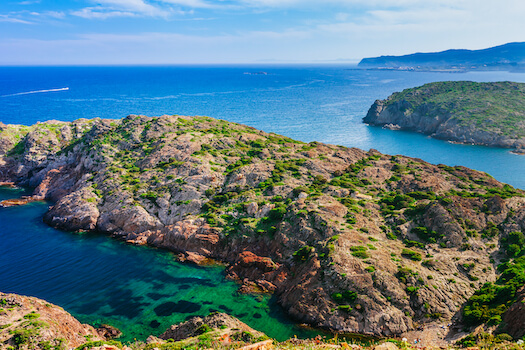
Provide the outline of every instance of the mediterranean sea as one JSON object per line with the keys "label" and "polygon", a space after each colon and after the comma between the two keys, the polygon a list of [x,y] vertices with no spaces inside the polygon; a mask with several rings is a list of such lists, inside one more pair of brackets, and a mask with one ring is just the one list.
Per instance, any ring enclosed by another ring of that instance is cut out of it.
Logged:
{"label": "mediterranean sea", "polygon": [[[54,229],[41,222],[48,205],[42,202],[34,202],[25,206],[5,208],[0,208],[0,291],[39,297],[62,307],[83,322],[94,325],[109,324],[123,331],[122,341],[145,340],[150,334],[159,335],[172,325],[184,321],[191,316],[205,316],[214,311],[225,312],[237,317],[255,329],[264,332],[275,339],[284,340],[294,336],[303,337],[314,336],[318,333],[295,325],[269,295],[252,296],[237,293],[238,285],[224,278],[224,268],[220,266],[202,267],[176,262],[174,255],[169,252],[146,247],[130,245],[97,233],[75,234]],[[2,188],[0,192],[0,200],[20,196],[24,191]]]}
{"label": "mediterranean sea", "polygon": [[499,180],[525,189],[525,157],[512,154],[508,150],[476,146],[452,144],[415,133],[386,130],[365,125],[361,121],[374,100],[386,98],[393,92],[435,81],[454,80],[525,82],[525,73],[491,72],[447,73],[365,70],[356,70],[354,66],[336,65],[271,66],[165,66],[143,67],[139,66],[119,67],[0,67],[0,121],[4,123],[30,124],[51,119],[69,121],[79,118],[122,118],[130,114],[156,116],[164,114],[203,115],[244,124],[269,132],[273,132],[303,141],[318,141],[365,149],[373,148],[388,154],[401,154],[420,158],[435,164],[461,165],[487,172]]}
{"label": "mediterranean sea", "polygon": [[[484,171],[502,181],[525,190],[525,156],[515,155],[504,149],[454,144],[430,138],[421,134],[370,127],[360,122],[374,100],[386,98],[393,92],[435,81],[456,80],[525,82],[525,74],[501,72],[444,73],[357,70],[352,66],[167,66],[145,67],[0,67],[0,121],[4,123],[30,124],[51,119],[69,121],[79,118],[122,118],[130,114],[154,116],[166,114],[203,115],[244,124],[304,141],[317,141],[365,149],[373,148],[388,154],[401,154],[420,158],[435,164],[461,165]],[[74,234],[55,230],[43,224],[41,218],[48,206],[44,203],[32,203],[25,207],[0,208],[0,290],[38,297],[62,306],[83,322],[95,324],[108,323],[124,330],[124,340],[144,339],[150,334],[160,334],[170,325],[195,315],[206,315],[212,311],[224,311],[237,316],[252,327],[280,340],[293,336],[307,336],[313,334],[295,326],[269,296],[256,297],[236,294],[237,284],[225,280],[222,267],[200,267],[177,263],[171,253],[149,248],[132,246],[98,234]],[[0,199],[18,197],[24,190],[0,189]]]}

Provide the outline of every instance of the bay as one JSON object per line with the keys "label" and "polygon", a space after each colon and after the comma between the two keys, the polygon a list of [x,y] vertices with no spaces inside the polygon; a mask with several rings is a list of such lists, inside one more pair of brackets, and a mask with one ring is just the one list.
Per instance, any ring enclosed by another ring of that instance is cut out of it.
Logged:
{"label": "bay", "polygon": [[[79,118],[121,118],[131,114],[155,116],[164,114],[203,115],[249,125],[270,132],[274,132],[307,142],[318,141],[365,149],[375,148],[384,153],[409,155],[434,163],[466,166],[487,172],[499,180],[525,189],[525,157],[512,154],[507,150],[479,146],[459,145],[433,139],[416,133],[386,130],[366,125],[360,122],[375,99],[385,98],[393,92],[434,81],[453,80],[496,81],[506,80],[525,82],[525,74],[500,72],[442,73],[355,70],[353,66],[266,66],[67,67],[0,67],[0,121],[4,123],[30,124],[51,119],[69,121]],[[55,230],[43,224],[41,218],[48,206],[44,203],[32,203],[28,206],[0,209],[0,290],[39,297],[61,306],[84,322],[95,324],[108,323],[124,330],[124,340],[143,339],[150,334],[160,334],[170,325],[195,315],[205,315],[212,311],[225,311],[239,317],[243,321],[281,341],[294,335],[307,336],[315,334],[294,325],[269,296],[256,297],[236,294],[237,284],[224,279],[222,267],[199,267],[177,263],[171,253],[149,248],[131,246],[98,234],[74,234]],[[0,189],[0,200],[21,195],[21,190]]]}
{"label": "bay", "polygon": [[[225,312],[237,317],[252,327],[263,332],[276,339],[284,340],[294,336],[305,337],[314,336],[319,333],[297,326],[283,311],[269,295],[252,296],[236,293],[239,285],[224,278],[224,268],[220,266],[202,267],[176,262],[173,253],[147,247],[135,246],[95,233],[76,234],[53,229],[42,222],[42,216],[47,209],[47,203],[34,202],[24,206],[0,209],[0,291],[39,297],[62,307],[83,322],[97,326],[108,323],[123,331],[122,341],[145,340],[150,334],[159,335],[172,325],[184,321],[191,316],[205,316],[214,311]],[[20,196],[24,191],[0,188],[0,200]]]}

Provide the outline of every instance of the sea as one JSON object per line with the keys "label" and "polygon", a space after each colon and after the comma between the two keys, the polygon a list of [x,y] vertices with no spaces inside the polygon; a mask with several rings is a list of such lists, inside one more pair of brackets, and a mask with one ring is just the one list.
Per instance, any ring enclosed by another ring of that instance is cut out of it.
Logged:
{"label": "sea", "polygon": [[[525,82],[525,73],[495,72],[448,73],[370,70],[361,70],[352,65],[225,65],[221,66],[109,66],[87,67],[0,67],[0,123],[29,125],[48,120],[71,121],[80,118],[122,118],[132,114],[152,116],[169,115],[202,115],[244,124],[307,142],[316,141],[419,158],[435,164],[460,165],[486,172],[498,180],[525,190],[525,156],[513,154],[509,150],[480,146],[455,144],[412,132],[388,130],[363,124],[362,119],[374,101],[388,97],[391,93],[430,82],[452,80]],[[220,266],[204,267],[178,263],[170,252],[144,247],[132,246],[97,233],[79,234],[59,231],[46,226],[41,219],[50,203],[32,203],[26,206],[0,209],[0,291],[35,296],[61,306],[83,322],[96,325],[110,324],[122,330],[124,341],[143,340],[150,334],[159,335],[172,324],[196,315],[204,316],[213,311],[223,311],[236,316],[249,325],[280,341],[294,336],[305,337],[316,335],[317,331],[302,327],[285,315],[272,295],[253,296],[237,294],[237,283],[224,279],[224,268]],[[29,189],[0,189],[0,199],[18,197]]]}

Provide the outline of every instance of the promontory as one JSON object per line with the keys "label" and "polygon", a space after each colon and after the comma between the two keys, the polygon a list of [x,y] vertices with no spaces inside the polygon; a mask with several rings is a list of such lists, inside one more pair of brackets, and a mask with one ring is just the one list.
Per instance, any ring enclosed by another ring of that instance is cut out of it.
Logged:
{"label": "promontory", "polygon": [[466,81],[448,81],[431,83],[394,93],[385,100],[378,100],[372,105],[363,121],[371,125],[383,126],[392,129],[400,129],[416,131],[441,139],[462,143],[517,149],[518,151],[525,148],[525,83],[507,82],[481,83]]}
{"label": "promontory", "polygon": [[146,244],[173,250],[181,260],[202,263],[211,258],[227,264],[226,275],[239,282],[241,292],[274,293],[285,310],[300,322],[335,331],[382,336],[400,335],[425,325],[458,322],[460,330],[490,322],[517,339],[525,327],[508,328],[524,323],[520,315],[525,247],[525,192],[494,180],[490,175],[458,166],[433,165],[418,159],[313,142],[306,143],[246,126],[206,117],[165,116],[151,117],[133,115],[117,120],[98,119],[69,122],[51,121],[30,126],[0,124],[0,181],[35,188],[32,196],[3,204],[15,205],[34,200],[47,200],[53,203],[43,219],[51,226],[70,231],[97,231],[115,236],[134,244]]}

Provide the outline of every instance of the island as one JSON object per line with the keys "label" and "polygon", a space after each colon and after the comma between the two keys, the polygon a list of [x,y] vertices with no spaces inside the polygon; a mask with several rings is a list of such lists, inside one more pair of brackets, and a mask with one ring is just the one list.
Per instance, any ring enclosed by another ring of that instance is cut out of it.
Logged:
{"label": "island", "polygon": [[442,341],[483,324],[500,324],[498,331],[515,340],[523,336],[523,289],[525,258],[525,192],[497,181],[488,174],[459,166],[433,165],[419,159],[314,142],[306,143],[246,126],[212,118],[169,115],[154,117],[132,115],[122,119],[82,119],[72,122],[50,121],[33,125],[0,125],[0,182],[34,188],[32,196],[2,203],[5,207],[46,199],[52,204],[43,219],[51,226],[70,231],[98,231],[134,244],[160,247],[175,252],[180,260],[200,264],[215,260],[225,263],[227,277],[238,281],[240,293],[273,293],[284,310],[299,322],[338,333],[355,333],[377,337],[421,337],[423,331],[453,324],[448,333],[440,332]]}
{"label": "island", "polygon": [[384,56],[368,58],[364,58],[359,62],[358,67],[365,69],[399,70],[410,71],[464,72],[469,71],[491,71],[495,70],[518,71],[524,71],[525,67],[525,42],[515,42],[489,48],[477,50],[453,49],[439,52],[423,53],[417,53],[399,56]]}
{"label": "island", "polygon": [[385,100],[376,100],[362,120],[367,124],[394,129],[413,130],[440,139],[463,143],[515,149],[517,153],[522,153],[525,145],[525,84],[512,82],[481,83],[466,81],[448,81],[431,83],[394,93]]}

